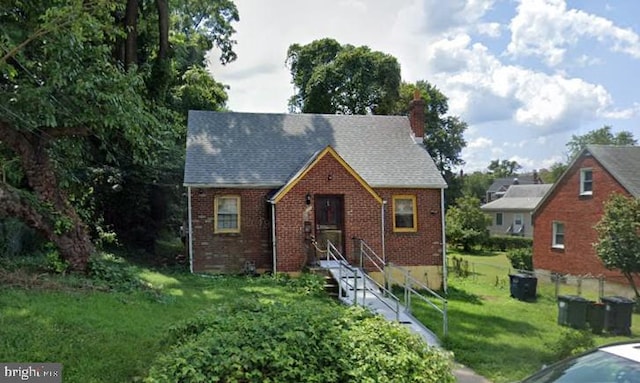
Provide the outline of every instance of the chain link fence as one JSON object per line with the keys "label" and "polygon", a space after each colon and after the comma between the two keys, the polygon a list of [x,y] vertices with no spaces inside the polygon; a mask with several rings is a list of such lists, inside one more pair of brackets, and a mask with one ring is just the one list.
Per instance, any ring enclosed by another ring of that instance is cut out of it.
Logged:
{"label": "chain link fence", "polygon": [[510,275],[517,274],[526,274],[537,278],[537,294],[551,296],[555,298],[560,295],[576,295],[595,301],[602,297],[611,296],[622,296],[631,299],[635,298],[635,294],[624,277],[617,278],[589,275],[565,275],[539,270],[534,272],[522,270],[486,263],[469,261],[458,257],[453,257],[450,261],[450,272],[455,276],[471,278],[475,281],[509,290],[510,286]]}

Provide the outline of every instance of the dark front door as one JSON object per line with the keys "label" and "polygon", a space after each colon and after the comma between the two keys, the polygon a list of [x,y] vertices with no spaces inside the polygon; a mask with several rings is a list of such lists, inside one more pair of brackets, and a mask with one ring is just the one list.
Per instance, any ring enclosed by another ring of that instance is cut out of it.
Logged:
{"label": "dark front door", "polygon": [[327,239],[344,255],[343,243],[344,233],[344,209],[343,196],[339,195],[317,195],[315,198],[315,227],[318,246],[322,249],[326,249]]}

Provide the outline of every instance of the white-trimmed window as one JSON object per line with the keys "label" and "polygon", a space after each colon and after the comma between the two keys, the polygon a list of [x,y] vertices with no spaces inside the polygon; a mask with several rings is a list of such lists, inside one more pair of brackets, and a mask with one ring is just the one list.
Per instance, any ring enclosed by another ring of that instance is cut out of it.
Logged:
{"label": "white-trimmed window", "polygon": [[592,195],[593,187],[593,174],[591,168],[585,168],[580,170],[580,195]]}
{"label": "white-trimmed window", "polygon": [[398,195],[393,197],[393,230],[396,232],[417,232],[417,213],[416,196],[412,195]]}
{"label": "white-trimmed window", "polygon": [[552,231],[552,246],[553,248],[557,248],[564,249],[565,228],[563,223],[561,222],[554,221],[553,224]]}
{"label": "white-trimmed window", "polygon": [[240,196],[226,195],[224,196],[216,196],[214,204],[214,233],[236,233],[240,232]]}
{"label": "white-trimmed window", "polygon": [[502,226],[503,224],[503,213],[496,213],[495,220],[496,227],[497,226]]}

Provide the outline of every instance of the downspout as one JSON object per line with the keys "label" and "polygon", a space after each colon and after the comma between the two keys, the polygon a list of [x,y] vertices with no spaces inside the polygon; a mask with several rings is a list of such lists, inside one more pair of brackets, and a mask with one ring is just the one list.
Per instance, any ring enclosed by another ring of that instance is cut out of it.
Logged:
{"label": "downspout", "polygon": [[442,260],[443,268],[443,289],[446,297],[447,291],[447,280],[448,276],[447,263],[446,242],[445,225],[445,215],[444,192],[444,188],[441,188],[441,219],[442,241],[442,252],[443,262]]}
{"label": "downspout", "polygon": [[189,185],[187,194],[188,198],[188,231],[187,236],[188,234],[189,260],[189,267],[192,274],[194,273],[193,261],[193,257],[192,222],[192,211],[191,192],[191,188]]}
{"label": "downspout", "polygon": [[277,271],[277,254],[276,237],[275,214],[275,205],[274,201],[270,200],[271,206],[271,214],[272,236],[272,243],[273,265],[273,275],[275,278]]}
{"label": "downspout", "polygon": [[387,201],[383,200],[381,206],[381,238],[382,254],[382,258],[385,265],[386,267],[386,262],[385,241],[385,206],[387,202]]}

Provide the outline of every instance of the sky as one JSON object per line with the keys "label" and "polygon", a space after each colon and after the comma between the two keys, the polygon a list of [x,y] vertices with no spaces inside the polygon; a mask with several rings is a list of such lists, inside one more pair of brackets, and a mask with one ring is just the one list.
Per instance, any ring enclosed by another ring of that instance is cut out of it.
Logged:
{"label": "sky", "polygon": [[332,0],[234,0],[240,14],[235,33],[237,60],[224,66],[217,61],[217,51],[210,52],[208,67],[216,80],[228,86],[228,109],[239,112],[286,113],[288,100],[295,92],[285,60],[288,46],[295,43],[306,44],[318,39],[332,38],[343,44],[368,47],[394,56],[400,62],[402,79],[411,83],[426,79],[449,98],[449,114],[459,117],[469,125],[464,135],[467,145],[461,154],[465,164],[462,168],[465,172],[484,171],[494,159],[517,161],[525,171],[548,168],[554,163],[567,161],[567,143],[573,135],[581,135],[608,125],[613,132],[628,131],[640,140],[640,1],[632,0]]}

